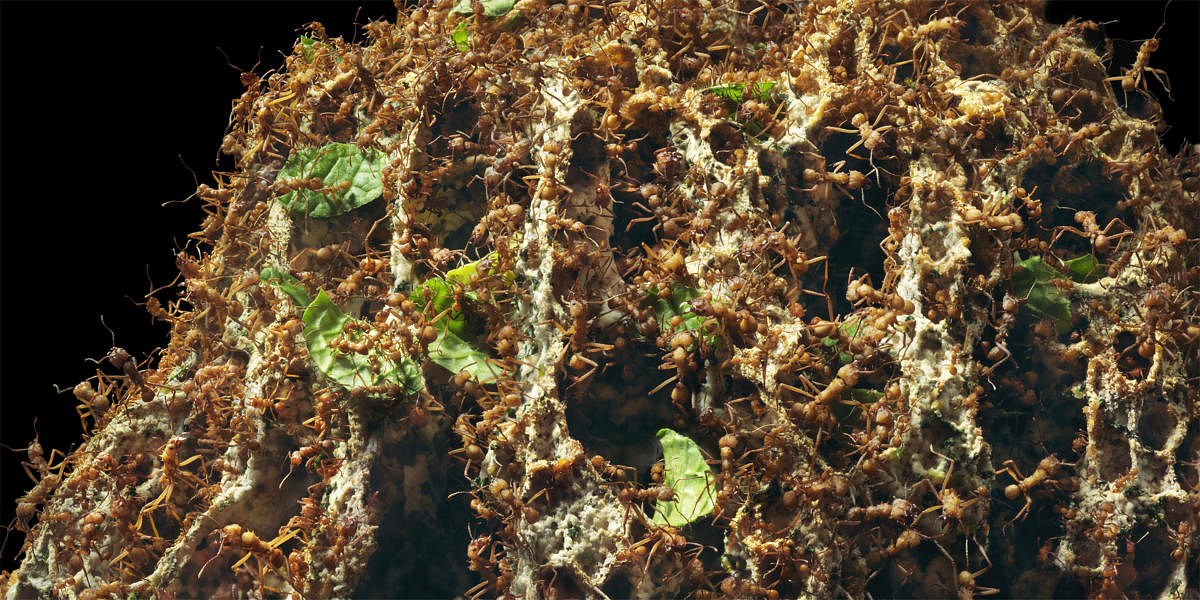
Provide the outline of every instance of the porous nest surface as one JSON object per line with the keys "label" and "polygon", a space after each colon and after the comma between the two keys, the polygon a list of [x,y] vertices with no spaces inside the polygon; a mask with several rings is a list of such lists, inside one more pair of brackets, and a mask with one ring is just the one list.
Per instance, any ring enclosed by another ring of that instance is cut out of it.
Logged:
{"label": "porous nest surface", "polygon": [[[1144,87],[1157,73],[1143,65],[1106,65],[1103,36],[1093,22],[1046,23],[1037,3],[888,1],[568,3],[440,0],[370,25],[363,46],[329,38],[315,23],[275,74],[248,76],[223,148],[243,170],[196,192],[207,208],[199,256],[179,255],[183,301],[147,307],[173,326],[169,347],[144,371],[122,350],[75,392],[94,427],[61,474],[32,460],[45,477],[18,505],[25,561],[1,580],[6,597],[517,597],[973,597],[1197,597],[1200,210],[1197,150],[1168,155],[1159,143],[1160,111]],[[712,511],[673,526],[654,516],[670,499],[655,431],[675,429],[710,456]],[[379,160],[347,184],[287,166],[312,151]],[[375,191],[347,205],[350,184]]]}

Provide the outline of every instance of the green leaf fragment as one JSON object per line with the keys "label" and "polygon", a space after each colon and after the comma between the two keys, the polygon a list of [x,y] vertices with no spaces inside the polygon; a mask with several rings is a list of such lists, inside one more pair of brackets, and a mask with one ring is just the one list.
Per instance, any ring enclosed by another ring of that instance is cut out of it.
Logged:
{"label": "green leaf fragment", "polygon": [[316,50],[315,47],[316,40],[307,36],[301,36],[299,40],[306,61],[311,62]]}
{"label": "green leaf fragment", "polygon": [[1038,316],[1052,319],[1061,334],[1070,331],[1072,323],[1069,298],[1052,281],[1056,279],[1065,279],[1064,274],[1043,261],[1042,257],[1035,256],[1017,263],[1024,269],[1013,274],[1013,285],[1016,293],[1027,298],[1026,306]]}
{"label": "green leaf fragment", "polygon": [[[424,309],[428,303],[432,303],[430,317],[437,319],[432,323],[440,329],[447,328],[456,335],[464,338],[468,337],[466,313],[453,310],[459,286],[467,286],[476,271],[476,263],[469,263],[447,272],[445,277],[435,276],[422,283],[411,295],[411,299],[418,308]],[[464,297],[472,302],[477,301],[477,295],[473,292],[468,291],[463,293]]]}
{"label": "green leaf fragment", "polygon": [[[298,40],[301,46],[302,52],[306,61],[311,63],[318,49],[318,40],[305,35],[301,35]],[[332,50],[334,47],[330,44],[326,42],[320,42],[326,48]]]}
{"label": "green leaf fragment", "polygon": [[465,371],[478,381],[485,382],[495,379],[499,374],[497,369],[488,362],[489,355],[470,342],[465,340],[452,332],[439,328],[439,337],[428,347],[430,360],[455,374]]}
{"label": "green leaf fragment", "polygon": [[386,154],[374,149],[360,149],[356,144],[332,143],[319,148],[304,148],[296,150],[291,154],[278,175],[279,180],[320,178],[326,186],[334,189],[326,192],[304,189],[290,191],[277,198],[294,215],[303,215],[319,218],[327,218],[342,215],[371,202],[382,195],[382,170],[386,161]]}
{"label": "green leaf fragment", "polygon": [[429,306],[427,313],[429,318],[433,319],[432,324],[441,329],[448,329],[455,334],[461,336],[466,335],[466,315],[461,311],[453,310],[456,289],[453,284],[440,277],[433,277],[423,283],[411,294],[411,299],[418,308],[425,310]]}
{"label": "green leaf fragment", "polygon": [[[848,337],[853,338],[857,336],[862,326],[862,319],[858,318],[852,318],[844,321],[838,325],[839,331]],[[830,337],[821,337],[821,342],[828,347],[836,346],[838,342],[838,338]]]}
{"label": "green leaf fragment", "polygon": [[862,388],[852,388],[847,392],[853,401],[865,404],[873,403],[883,396],[883,392],[877,390]]}
{"label": "green leaf fragment", "polygon": [[292,299],[294,303],[300,306],[307,306],[312,303],[312,299],[307,290],[300,281],[290,274],[284,273],[272,267],[268,267],[261,270],[259,275],[261,280],[266,281],[280,289],[280,291]]}
{"label": "green leaf fragment", "polygon": [[318,367],[327,375],[340,383],[348,377],[349,381],[343,384],[350,385],[366,385],[365,381],[355,381],[358,370],[351,357],[345,357],[328,346],[335,338],[340,337],[345,326],[352,319],[335,306],[322,289],[317,297],[306,309],[303,316],[305,340],[311,356]]}
{"label": "green leaf fragment", "polygon": [[354,353],[344,353],[330,347],[331,342],[342,335],[346,326],[354,320],[333,303],[322,289],[306,309],[303,316],[305,343],[314,362],[323,373],[335,382],[348,387],[377,386],[388,384],[400,385],[409,393],[414,393],[424,388],[419,366],[409,358],[404,358],[399,365],[389,358],[374,350],[365,355]]}
{"label": "green leaf fragment", "polygon": [[465,285],[469,285],[472,277],[477,273],[477,262],[470,262],[451,270],[446,273],[446,279]]}
{"label": "green leaf fragment", "polygon": [[[704,318],[692,309],[691,301],[701,295],[698,290],[685,286],[674,285],[671,290],[670,296],[665,299],[658,295],[657,288],[652,287],[643,305],[651,307],[659,324],[660,330],[667,332],[689,331],[695,333],[698,339],[714,348],[717,343],[717,336],[715,332],[711,333],[704,327]],[[679,316],[682,322],[679,328],[673,328],[670,323],[674,316]],[[698,342],[694,342],[687,350],[691,351],[696,350]]]}
{"label": "green leaf fragment", "polygon": [[[445,277],[432,277],[415,290],[410,298],[417,307],[427,311],[438,333],[437,339],[428,346],[430,360],[456,374],[465,370],[478,381],[494,380],[500,372],[488,362],[489,354],[470,341],[475,337],[470,331],[466,312],[454,310],[458,286],[467,286],[478,269],[478,262],[472,262],[447,272]],[[478,301],[475,292],[463,292],[463,297],[472,302]]]}
{"label": "green leaf fragment", "polygon": [[[847,337],[852,338],[857,337],[862,327],[863,321],[861,318],[854,318],[844,321],[838,325],[839,331]],[[840,339],[827,336],[819,339],[823,345],[832,350],[839,344]],[[836,357],[841,365],[848,364],[853,361],[853,356],[845,351],[838,351]],[[827,355],[830,360],[834,357],[832,353]]]}
{"label": "green leaf fragment", "polygon": [[692,440],[670,429],[664,428],[656,432],[663,449],[665,466],[663,485],[675,491],[675,499],[670,501],[657,500],[652,523],[681,527],[712,513],[715,505],[714,489],[715,477],[696,443]]}
{"label": "green leaf fragment", "polygon": [[1097,281],[1102,273],[1101,269],[1095,257],[1089,254],[1065,261],[1064,264],[1067,268],[1067,276],[1072,280],[1081,283],[1091,283]]}
{"label": "green leaf fragment", "polygon": [[[498,17],[503,16],[510,12],[515,4],[515,0],[481,0],[484,10],[484,14],[489,17]],[[459,0],[452,10],[452,14],[457,14],[470,15],[474,13],[471,0]]]}
{"label": "green leaf fragment", "polygon": [[461,51],[466,51],[470,50],[470,45],[468,41],[469,35],[469,26],[465,20],[460,22],[451,35],[452,40],[455,42],[457,48]]}
{"label": "green leaf fragment", "polygon": [[727,100],[738,103],[742,102],[742,96],[743,84],[727,84],[709,87],[705,90]]}
{"label": "green leaf fragment", "polygon": [[863,321],[861,318],[855,318],[852,320],[846,320],[838,326],[840,331],[847,335],[848,337],[853,338],[857,337],[862,327]]}
{"label": "green leaf fragment", "polygon": [[704,90],[722,98],[739,104],[744,102],[749,99],[756,99],[763,102],[768,102],[770,99],[770,91],[776,84],[776,82],[760,82],[751,85],[747,92],[745,84],[727,84],[712,86]]}
{"label": "green leaf fragment", "polygon": [[412,359],[408,357],[404,357],[396,367],[394,371],[389,372],[388,378],[403,387],[406,393],[411,394],[418,392],[424,389],[424,378],[420,366]]}

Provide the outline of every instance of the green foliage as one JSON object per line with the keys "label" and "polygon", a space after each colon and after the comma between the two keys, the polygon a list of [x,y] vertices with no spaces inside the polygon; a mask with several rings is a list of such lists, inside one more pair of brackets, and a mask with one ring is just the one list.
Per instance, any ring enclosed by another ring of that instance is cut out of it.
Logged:
{"label": "green foliage", "polygon": [[290,274],[284,273],[271,267],[260,270],[260,279],[269,283],[277,287],[286,295],[291,298],[296,305],[301,306],[307,306],[312,303],[312,299],[309,295],[306,289],[300,281]]}
{"label": "green foliage", "polygon": [[1067,276],[1074,281],[1081,283],[1091,283],[1097,281],[1102,273],[1097,260],[1090,254],[1064,261],[1064,264],[1067,268]]}
{"label": "green foliage", "polygon": [[[301,46],[304,57],[307,62],[311,63],[316,53],[318,41],[310,37],[302,35],[298,41]],[[327,43],[322,44],[327,48],[331,48],[331,46]]]}
{"label": "green foliage", "polygon": [[882,398],[884,394],[877,390],[866,388],[848,388],[843,391],[839,401],[832,403],[831,410],[839,422],[847,422],[861,418],[858,405],[870,405]]}
{"label": "green foliage", "polygon": [[715,476],[709,467],[697,444],[692,440],[670,429],[663,428],[656,433],[663,448],[665,466],[663,485],[675,491],[675,501],[656,501],[653,524],[681,527],[712,513],[715,505],[714,494]]}
{"label": "green foliage", "polygon": [[[755,99],[764,102],[770,102],[770,90],[775,86],[777,82],[760,82],[751,85],[748,90],[745,84],[727,84],[709,87],[706,91],[724,99],[735,105],[739,105],[748,100]],[[745,134],[752,138],[756,138],[764,132],[764,124],[756,120],[752,119],[743,124]],[[732,121],[736,120],[737,114],[736,109],[725,117]]]}
{"label": "green foliage", "polygon": [[[427,311],[438,334],[437,339],[428,346],[430,360],[456,374],[465,370],[478,381],[493,380],[499,373],[488,361],[489,354],[470,341],[476,338],[470,327],[466,310],[458,311],[454,309],[458,287],[467,285],[477,270],[477,262],[472,262],[447,272],[445,277],[433,277],[423,283],[409,297],[417,307]],[[464,291],[462,297],[471,302],[477,302],[477,296],[474,292]]]}
{"label": "green foliage", "polygon": [[354,320],[333,303],[324,291],[320,291],[317,297],[306,309],[303,315],[305,341],[311,357],[319,369],[335,382],[348,387],[373,386],[393,384],[402,386],[408,394],[423,390],[423,382],[419,366],[410,358],[405,358],[398,364],[373,349],[366,355],[341,352],[329,346],[334,339],[342,336],[346,326]]}
{"label": "green foliage", "polygon": [[[652,286],[642,306],[652,308],[661,331],[671,333],[682,331],[692,332],[698,341],[693,343],[687,351],[695,351],[700,343],[706,343],[712,348],[716,347],[718,337],[716,333],[711,331],[712,327],[704,328],[704,317],[693,311],[690,301],[702,295],[698,290],[685,286],[673,285],[669,297],[665,299],[658,295],[658,288]],[[678,316],[683,320],[680,328],[673,328],[670,323],[674,316]]]}
{"label": "green foliage", "polygon": [[470,28],[466,20],[460,22],[452,33],[451,38],[455,43],[456,47],[461,51],[466,51],[470,50],[470,45],[468,41]]}
{"label": "green foliage", "polygon": [[299,42],[302,48],[302,51],[306,61],[311,62],[315,52],[315,40],[306,36],[300,36]]}
{"label": "green foliage", "polygon": [[381,151],[373,149],[362,150],[356,144],[332,143],[319,148],[303,148],[293,151],[278,175],[279,180],[320,178],[326,186],[336,188],[326,192],[304,189],[292,190],[277,198],[294,215],[305,215],[310,217],[327,218],[341,215],[371,202],[380,197],[382,192],[382,170],[387,158]]}
{"label": "green foliage", "polygon": [[474,344],[452,333],[439,328],[439,337],[429,345],[429,358],[435,363],[445,368],[452,373],[457,373],[465,371],[478,381],[484,382],[495,379],[499,374],[498,369],[488,362],[489,355]]}
{"label": "green foliage", "polygon": [[[837,346],[839,342],[838,338],[830,337],[823,337],[821,340],[822,344],[830,350],[826,355],[827,362],[831,362],[836,357],[839,363],[843,365],[853,361],[853,356],[846,352],[837,350]],[[858,318],[851,318],[841,323],[837,328],[849,338],[853,338],[857,336],[862,326],[862,319]]]}
{"label": "green foliage", "polygon": [[1037,316],[1053,320],[1059,332],[1064,333],[1070,331],[1073,319],[1067,294],[1053,283],[1055,279],[1067,279],[1082,283],[1088,283],[1098,279],[1100,271],[1095,259],[1090,254],[1063,262],[1069,270],[1065,274],[1046,263],[1040,256],[1034,256],[1024,260],[1018,260],[1017,265],[1020,269],[1014,273],[1012,281],[1016,294],[1027,299],[1026,307]]}
{"label": "green foliage", "polygon": [[745,84],[727,84],[712,86],[704,90],[724,99],[740,104],[749,99],[756,99],[763,102],[768,102],[770,99],[770,92],[777,82],[759,82],[751,85],[749,91],[746,90]]}
{"label": "green foliage", "polygon": [[[441,316],[433,323],[441,329],[446,329],[459,337],[468,336],[466,312],[454,310],[457,288],[468,284],[475,269],[475,263],[470,263],[446,273],[446,277],[434,276],[424,282],[412,292],[411,299],[418,308],[425,309],[429,304],[431,317]],[[475,292],[463,291],[463,297],[473,302],[477,300]]]}
{"label": "green foliage", "polygon": [[[489,17],[498,17],[503,16],[510,12],[515,4],[515,0],[482,0],[484,14]],[[452,14],[458,14],[469,15],[473,14],[472,4],[472,0],[459,0],[451,11]]]}
{"label": "green foliage", "polygon": [[864,404],[868,404],[873,403],[883,397],[883,392],[877,390],[866,388],[852,388],[845,391],[844,395],[849,397],[854,401]]}

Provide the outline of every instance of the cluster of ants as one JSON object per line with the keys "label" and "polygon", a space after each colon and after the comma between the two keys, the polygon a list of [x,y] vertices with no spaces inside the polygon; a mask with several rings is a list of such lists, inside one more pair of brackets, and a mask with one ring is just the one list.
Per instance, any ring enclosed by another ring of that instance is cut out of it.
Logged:
{"label": "cluster of ants", "polygon": [[[72,389],[90,438],[66,455],[31,442],[23,466],[36,485],[19,500],[11,530],[24,535],[24,566],[0,578],[3,595],[323,597],[397,589],[379,557],[418,547],[404,585],[425,595],[466,597],[674,595],[701,597],[1078,595],[1158,597],[1196,564],[1200,501],[1195,383],[1200,380],[1200,223],[1200,154],[1164,155],[1153,134],[1157,123],[1126,115],[1115,92],[1149,95],[1154,38],[1118,76],[1082,40],[1094,23],[1047,24],[1023,2],[869,3],[867,21],[849,3],[724,0],[703,11],[684,2],[494,2],[435,0],[366,27],[367,46],[330,37],[315,23],[277,72],[246,74],[222,148],[241,168],[196,189],[208,217],[193,238],[201,255],[179,254],[180,298],[164,303],[150,292],[145,308],[172,326],[171,341],[152,366],[114,346],[95,376]],[[337,199],[348,183],[280,176],[293,151],[337,142],[384,153],[381,199],[326,220],[290,212],[275,197],[300,191]],[[671,526],[654,515],[683,496],[665,462],[588,448],[606,436],[651,448],[657,427],[678,429],[709,455],[711,510]],[[1123,402],[1160,403],[1165,426],[1186,431],[1154,447]],[[321,292],[345,319],[344,330],[318,349],[311,303]],[[332,373],[348,356],[405,373],[345,384]],[[623,516],[616,535],[565,523],[589,510]],[[387,524],[421,521],[432,533],[391,548]],[[1046,271],[1024,274],[1021,257],[1038,256]],[[1150,568],[1134,555],[1171,558]],[[651,429],[625,430],[640,414]]]}

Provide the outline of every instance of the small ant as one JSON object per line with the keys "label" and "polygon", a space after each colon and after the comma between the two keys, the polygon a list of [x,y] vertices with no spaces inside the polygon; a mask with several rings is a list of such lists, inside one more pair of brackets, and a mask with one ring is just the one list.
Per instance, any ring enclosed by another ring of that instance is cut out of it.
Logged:
{"label": "small ant", "polygon": [[1004,468],[999,471],[1007,473],[1017,482],[1007,486],[1004,491],[1005,497],[1010,500],[1015,500],[1023,494],[1026,500],[1023,507],[1009,523],[1019,520],[1024,516],[1032,504],[1032,498],[1028,495],[1032,489],[1045,482],[1057,472],[1061,466],[1067,464],[1060,461],[1055,455],[1051,454],[1041,460],[1035,472],[1028,477],[1022,476],[1019,469],[1011,459],[1004,462]]}
{"label": "small ant", "polygon": [[965,516],[965,509],[983,499],[982,497],[976,497],[963,502],[955,490],[949,487],[955,464],[955,461],[935,451],[931,448],[931,452],[950,461],[950,465],[944,477],[940,490],[935,488],[929,477],[922,480],[915,485],[926,484],[942,504],[927,508],[917,516],[918,520],[925,515],[940,509],[942,513],[941,519],[951,519],[962,522]]}
{"label": "small ant", "polygon": [[[1082,225],[1083,230],[1070,226],[1059,226],[1051,241],[1052,246],[1065,233],[1071,233],[1090,240],[1093,250],[1104,255],[1111,249],[1111,241],[1134,234],[1120,218],[1113,218],[1102,230],[1098,227],[1095,213],[1091,211],[1077,211],[1073,220]],[[1127,229],[1126,231],[1109,237],[1109,231],[1118,223]]]}
{"label": "small ant", "polygon": [[1162,69],[1149,67],[1148,64],[1151,54],[1158,50],[1161,41],[1157,37],[1158,31],[1154,37],[1144,40],[1140,47],[1134,63],[1122,76],[1115,76],[1104,79],[1105,82],[1114,81],[1120,81],[1123,90],[1127,92],[1137,89],[1142,89],[1145,73],[1151,73],[1168,92],[1170,92],[1169,79],[1164,80],[1168,74]]}
{"label": "small ant", "polygon": [[[204,483],[200,477],[190,472],[181,471],[180,468],[199,460],[203,468],[203,458],[198,454],[181,462],[178,458],[178,452],[181,446],[189,439],[186,434],[173,436],[163,447],[160,453],[160,459],[162,463],[162,470],[159,481],[164,488],[161,494],[142,508],[134,527],[134,531],[139,531],[145,514],[152,512],[161,505],[167,504],[168,511],[175,514],[169,503],[176,486],[176,480],[181,477],[185,480],[200,485]],[[152,518],[150,522],[157,538],[158,533]]]}
{"label": "small ant", "polygon": [[[54,471],[58,470],[57,475],[60,479],[67,464],[66,455],[59,450],[52,448],[48,460],[45,456],[44,450],[39,441],[39,437],[36,431],[36,418],[34,424],[35,433],[34,440],[24,448],[13,448],[0,443],[0,447],[15,452],[26,452],[30,460],[21,462],[22,468],[35,484],[39,483]],[[64,460],[55,465],[54,461],[57,456],[62,456]],[[36,470],[40,477],[34,474],[31,469]]]}

